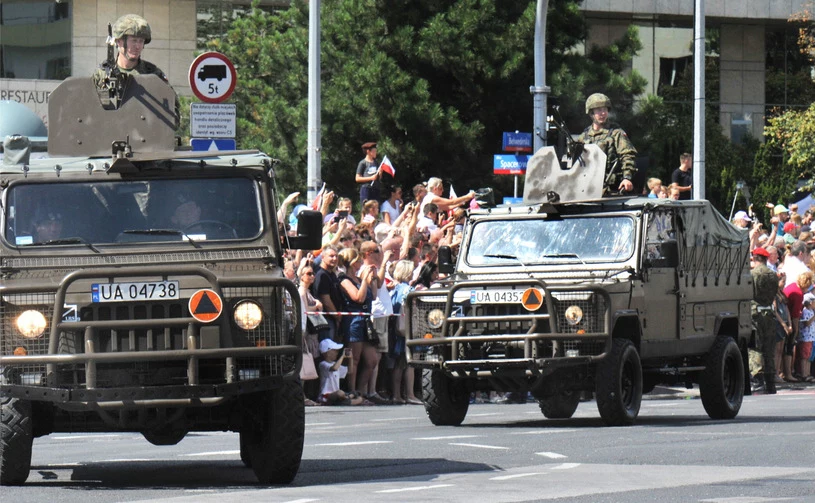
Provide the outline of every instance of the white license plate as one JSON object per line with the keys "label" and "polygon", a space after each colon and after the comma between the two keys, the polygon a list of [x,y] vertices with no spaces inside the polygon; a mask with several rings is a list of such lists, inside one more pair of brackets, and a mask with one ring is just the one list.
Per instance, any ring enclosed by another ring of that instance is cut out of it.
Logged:
{"label": "white license plate", "polygon": [[105,284],[92,284],[92,302],[96,303],[113,302],[123,302],[179,299],[179,288],[178,281],[160,281],[158,282],[109,283]]}
{"label": "white license plate", "polygon": [[521,303],[523,294],[526,289],[508,290],[494,290],[471,290],[470,295],[470,300],[471,304],[517,304]]}

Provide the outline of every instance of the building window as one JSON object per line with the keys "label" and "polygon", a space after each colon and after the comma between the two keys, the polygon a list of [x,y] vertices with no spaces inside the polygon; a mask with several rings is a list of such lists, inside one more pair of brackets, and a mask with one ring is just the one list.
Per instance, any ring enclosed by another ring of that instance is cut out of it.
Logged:
{"label": "building window", "polygon": [[52,0],[44,1],[18,1],[12,0],[0,2],[0,69],[0,78],[21,79],[49,79],[60,80],[70,75],[72,3],[68,1],[58,3]]}

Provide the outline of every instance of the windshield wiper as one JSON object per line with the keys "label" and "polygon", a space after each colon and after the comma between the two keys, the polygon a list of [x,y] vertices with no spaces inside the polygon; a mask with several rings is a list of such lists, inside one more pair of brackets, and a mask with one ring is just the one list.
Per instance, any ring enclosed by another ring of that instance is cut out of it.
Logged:
{"label": "windshield wiper", "polygon": [[122,234],[150,235],[161,236],[180,236],[184,238],[196,248],[200,248],[201,246],[187,234],[181,230],[173,229],[130,229],[122,231]]}
{"label": "windshield wiper", "polygon": [[575,258],[580,261],[583,265],[587,265],[583,260],[578,254],[574,253],[558,253],[556,254],[546,254],[541,257],[544,258]]}
{"label": "windshield wiper", "polygon": [[89,242],[83,238],[79,237],[70,237],[64,238],[54,239],[42,242],[34,242],[27,246],[42,246],[53,245],[76,244],[83,244],[96,253],[101,253],[101,251],[96,248]]}

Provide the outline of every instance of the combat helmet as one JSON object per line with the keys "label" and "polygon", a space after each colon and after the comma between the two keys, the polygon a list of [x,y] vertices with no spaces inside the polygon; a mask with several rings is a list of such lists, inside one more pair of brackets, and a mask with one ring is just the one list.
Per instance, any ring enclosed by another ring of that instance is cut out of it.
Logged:
{"label": "combat helmet", "polygon": [[585,104],[586,114],[590,114],[590,113],[593,108],[606,107],[610,109],[612,106],[610,99],[605,95],[601,93],[594,93],[588,97]]}
{"label": "combat helmet", "polygon": [[126,14],[117,19],[112,28],[112,35],[114,39],[119,39],[127,35],[144,38],[146,44],[150,43],[151,39],[151,30],[149,25],[143,17],[135,14]]}

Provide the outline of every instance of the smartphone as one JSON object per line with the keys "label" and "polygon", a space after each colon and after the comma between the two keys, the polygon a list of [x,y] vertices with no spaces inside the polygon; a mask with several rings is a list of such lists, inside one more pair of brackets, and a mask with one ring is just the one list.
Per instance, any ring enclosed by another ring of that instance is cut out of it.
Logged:
{"label": "smartphone", "polygon": [[338,211],[337,213],[337,217],[334,218],[337,218],[338,220],[349,217],[348,216],[348,211],[344,211]]}
{"label": "smartphone", "polygon": [[345,348],[344,351],[344,356],[348,357],[352,356],[352,349],[350,348]]}

